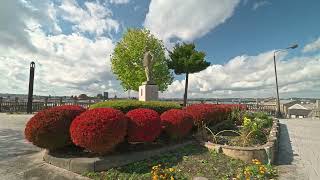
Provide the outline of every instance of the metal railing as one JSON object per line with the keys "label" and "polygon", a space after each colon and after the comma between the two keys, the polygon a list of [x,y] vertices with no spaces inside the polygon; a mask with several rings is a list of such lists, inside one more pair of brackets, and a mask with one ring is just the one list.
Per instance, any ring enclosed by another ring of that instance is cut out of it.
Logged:
{"label": "metal railing", "polygon": [[[94,102],[82,102],[78,101],[66,102],[49,102],[45,101],[43,102],[33,102],[32,105],[32,110],[33,112],[37,112],[41,110],[57,106],[66,105],[79,105],[85,108],[88,108],[90,105],[96,103]],[[11,113],[18,112],[27,112],[27,102],[11,101],[0,101],[0,112],[7,112]]]}
{"label": "metal railing", "polygon": [[[32,103],[32,111],[35,112],[52,107],[64,105],[79,105],[85,108],[87,108],[91,105],[97,102],[97,99],[96,101],[86,100],[87,101],[70,100],[66,101],[66,100],[63,101],[62,99],[56,100],[45,99],[41,102],[37,101]],[[17,112],[26,112],[27,110],[27,102],[15,100],[16,101],[3,101],[0,97],[0,112],[12,112],[10,113]],[[242,105],[245,105],[249,111],[254,111],[254,112],[258,111],[262,111],[267,113],[271,115],[275,115],[276,111],[276,106],[274,105],[268,105],[249,103],[242,103]],[[187,104],[190,105],[194,103],[200,103],[198,102],[195,102]]]}

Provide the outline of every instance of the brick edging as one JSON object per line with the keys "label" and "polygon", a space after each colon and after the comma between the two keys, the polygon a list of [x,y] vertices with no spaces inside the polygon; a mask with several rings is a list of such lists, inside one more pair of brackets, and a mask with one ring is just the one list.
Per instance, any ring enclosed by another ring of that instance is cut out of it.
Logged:
{"label": "brick edging", "polygon": [[172,151],[187,145],[195,143],[193,140],[189,140],[189,141],[156,149],[137,152],[133,152],[114,155],[105,156],[101,157],[85,158],[87,157],[71,158],[65,157],[65,158],[52,155],[51,156],[50,152],[46,149],[43,159],[45,162],[58,167],[77,173],[81,174],[87,172],[97,172],[109,169],[115,167],[123,166],[131,163],[143,160],[150,158],[154,156],[158,156],[164,153]]}

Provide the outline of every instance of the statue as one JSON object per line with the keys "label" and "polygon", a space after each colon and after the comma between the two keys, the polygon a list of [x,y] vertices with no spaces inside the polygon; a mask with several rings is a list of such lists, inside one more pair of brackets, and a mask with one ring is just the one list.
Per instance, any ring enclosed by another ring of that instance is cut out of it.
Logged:
{"label": "statue", "polygon": [[144,56],[142,62],[145,72],[147,80],[145,83],[144,81],[140,87],[139,85],[139,101],[145,101],[158,100],[158,91],[159,89],[155,82],[153,80],[152,71],[152,67],[155,61],[154,57],[150,50],[149,50],[146,48],[148,47],[144,48]]}
{"label": "statue", "polygon": [[[152,83],[151,84],[155,82],[153,82],[152,73],[152,68],[154,61],[152,53],[148,50],[148,51],[145,51],[144,57],[143,60],[143,64],[146,75],[147,81],[146,83],[148,84]],[[146,47],[145,49],[146,50]]]}

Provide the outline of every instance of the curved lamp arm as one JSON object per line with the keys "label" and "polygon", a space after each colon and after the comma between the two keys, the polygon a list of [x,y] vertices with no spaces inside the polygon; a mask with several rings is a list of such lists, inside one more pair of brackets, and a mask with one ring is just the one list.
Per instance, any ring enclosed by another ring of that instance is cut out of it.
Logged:
{"label": "curved lamp arm", "polygon": [[274,51],[274,57],[276,53],[281,52],[288,51],[290,49],[294,49],[298,47],[298,44],[295,44],[291,46],[284,49],[279,49]]}

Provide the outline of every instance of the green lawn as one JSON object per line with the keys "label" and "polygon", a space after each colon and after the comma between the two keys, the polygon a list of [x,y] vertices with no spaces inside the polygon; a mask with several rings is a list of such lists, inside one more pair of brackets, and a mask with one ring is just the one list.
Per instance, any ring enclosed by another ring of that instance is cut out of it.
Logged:
{"label": "green lawn", "polygon": [[173,152],[164,154],[154,158],[134,163],[121,167],[115,168],[102,172],[96,173],[90,172],[85,174],[85,176],[95,179],[120,179],[122,180],[151,179],[152,177],[151,171],[153,166],[160,164],[166,168],[174,168],[174,175],[175,179],[191,179],[196,176],[203,176],[209,179],[228,179],[234,175],[239,168],[243,168],[246,164],[242,161],[233,159],[222,154],[217,153],[199,145],[193,144],[195,145],[188,145]]}

